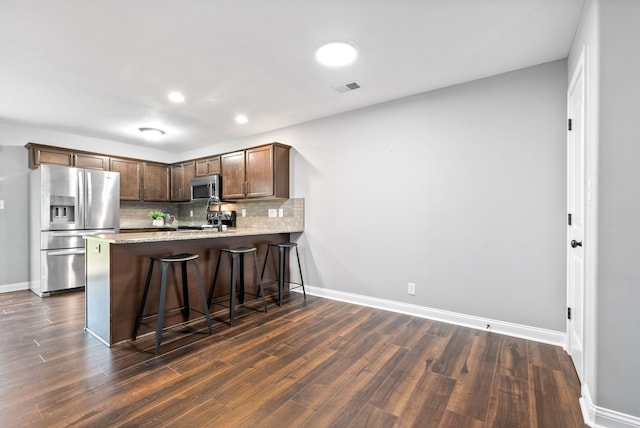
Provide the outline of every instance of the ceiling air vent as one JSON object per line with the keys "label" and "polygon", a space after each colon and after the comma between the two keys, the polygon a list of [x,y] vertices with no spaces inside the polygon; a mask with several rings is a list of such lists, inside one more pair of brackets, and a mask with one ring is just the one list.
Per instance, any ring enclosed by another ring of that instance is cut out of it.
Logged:
{"label": "ceiling air vent", "polygon": [[342,93],[343,93],[355,90],[361,87],[357,82],[352,82],[343,85],[335,86],[334,88],[337,92]]}

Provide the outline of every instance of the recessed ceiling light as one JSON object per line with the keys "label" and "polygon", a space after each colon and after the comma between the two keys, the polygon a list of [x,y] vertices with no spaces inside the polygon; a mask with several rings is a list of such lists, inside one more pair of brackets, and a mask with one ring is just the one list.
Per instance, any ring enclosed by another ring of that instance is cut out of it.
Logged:
{"label": "recessed ceiling light", "polygon": [[334,67],[344,66],[353,62],[357,56],[357,52],[354,46],[348,43],[336,41],[328,43],[320,47],[316,52],[316,58],[321,64]]}
{"label": "recessed ceiling light", "polygon": [[168,99],[173,102],[177,103],[181,103],[185,101],[185,98],[183,94],[179,92],[175,91],[168,94]]}
{"label": "recessed ceiling light", "polygon": [[139,130],[143,135],[143,137],[149,141],[156,141],[160,139],[165,133],[165,132],[159,129],[155,128],[143,127],[144,128],[139,128]]}
{"label": "recessed ceiling light", "polygon": [[247,116],[240,114],[241,115],[237,115],[235,118],[236,123],[240,124],[244,124],[248,123],[248,119]]}

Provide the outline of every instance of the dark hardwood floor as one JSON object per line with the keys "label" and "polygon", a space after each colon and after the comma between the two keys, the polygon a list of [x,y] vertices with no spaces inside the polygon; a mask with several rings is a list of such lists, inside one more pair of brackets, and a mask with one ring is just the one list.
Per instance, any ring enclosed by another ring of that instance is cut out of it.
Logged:
{"label": "dark hardwood floor", "polygon": [[41,299],[27,291],[0,294],[0,422],[3,427],[119,426],[236,427],[584,427],[578,403],[579,383],[570,359],[561,348],[530,341],[310,296],[305,303],[297,292],[281,309],[270,303],[268,314],[248,310],[230,327],[217,319],[212,336],[207,335],[204,323],[166,331],[159,357],[153,354],[153,337],[149,335],[108,348],[84,331],[84,294],[76,292]]}

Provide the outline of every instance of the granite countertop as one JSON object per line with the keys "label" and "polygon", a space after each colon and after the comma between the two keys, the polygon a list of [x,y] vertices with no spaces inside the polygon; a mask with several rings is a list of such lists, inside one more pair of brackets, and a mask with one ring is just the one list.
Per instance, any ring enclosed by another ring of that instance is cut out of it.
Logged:
{"label": "granite countertop", "polygon": [[169,231],[160,231],[133,233],[102,234],[85,236],[84,239],[93,240],[115,244],[126,244],[152,242],[186,240],[220,238],[240,236],[244,236],[261,235],[283,233],[300,233],[304,230],[293,230],[289,228],[228,228],[220,233],[215,229],[200,230],[184,229]]}

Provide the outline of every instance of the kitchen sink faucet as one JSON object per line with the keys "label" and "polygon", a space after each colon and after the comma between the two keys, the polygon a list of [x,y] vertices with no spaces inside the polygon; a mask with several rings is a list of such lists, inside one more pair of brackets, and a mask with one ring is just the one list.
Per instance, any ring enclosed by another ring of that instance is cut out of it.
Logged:
{"label": "kitchen sink faucet", "polygon": [[222,233],[223,227],[222,221],[221,210],[222,202],[218,196],[212,196],[208,198],[206,209],[206,213],[205,217],[206,217],[208,221],[208,214],[210,211],[210,206],[212,202],[218,206],[217,226],[217,230]]}

